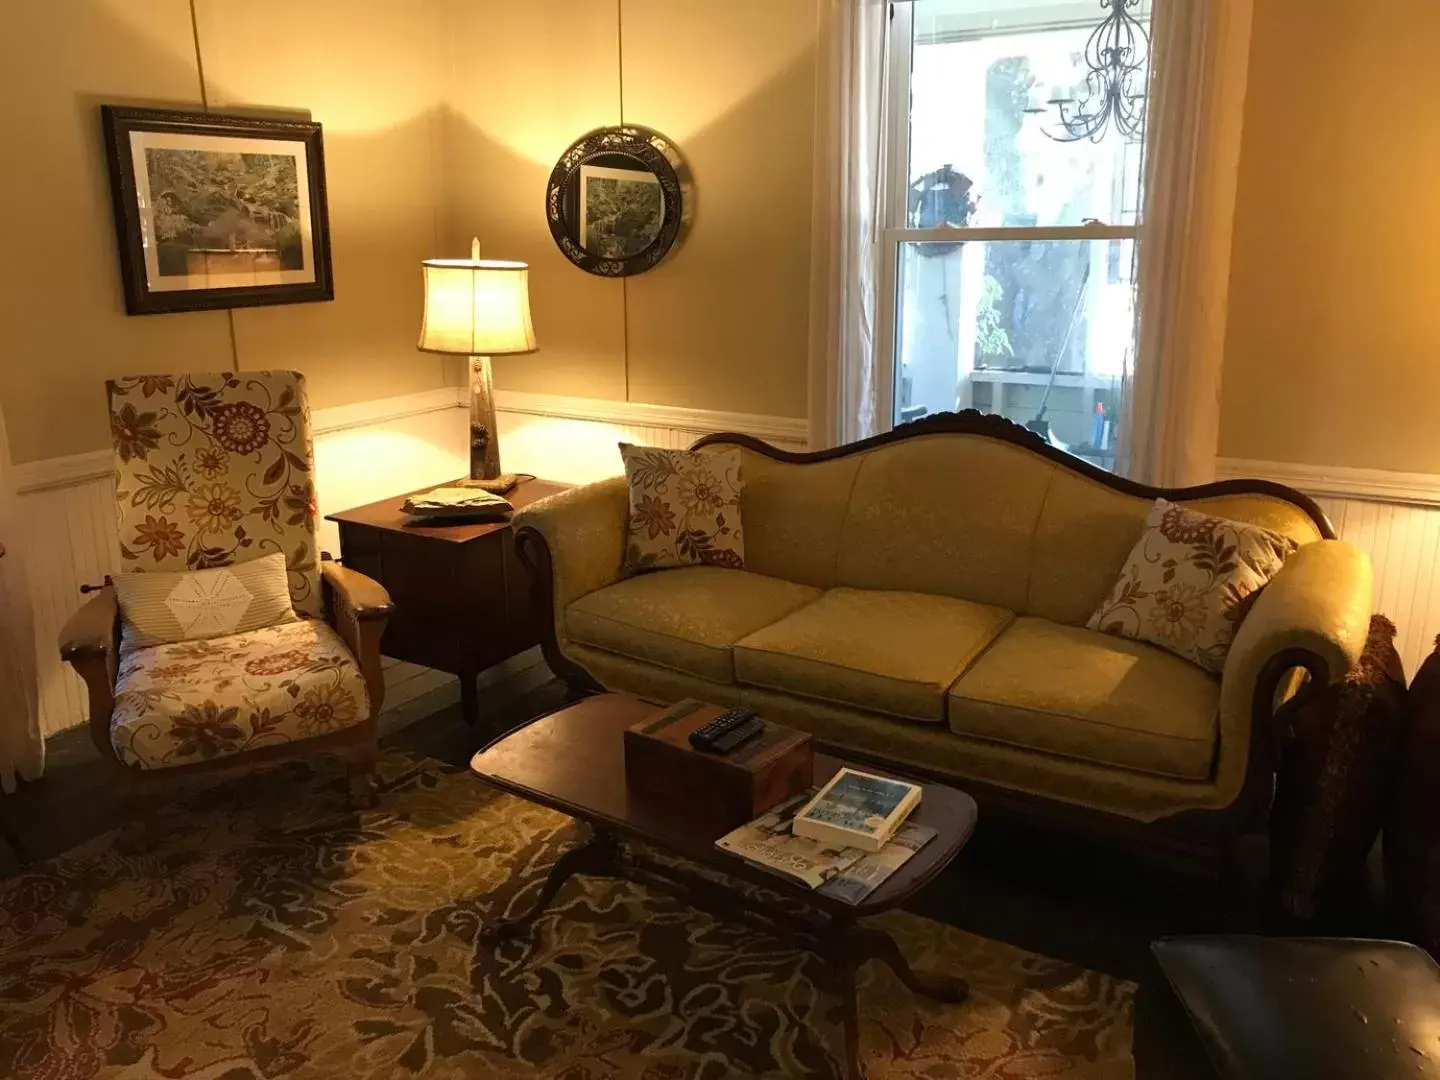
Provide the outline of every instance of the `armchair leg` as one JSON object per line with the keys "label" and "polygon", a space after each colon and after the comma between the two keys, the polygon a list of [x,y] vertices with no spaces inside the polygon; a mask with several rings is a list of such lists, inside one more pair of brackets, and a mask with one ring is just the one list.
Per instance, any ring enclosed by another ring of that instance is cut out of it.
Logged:
{"label": "armchair leg", "polygon": [[123,854],[139,854],[148,852],[153,849],[158,835],[158,813],[160,806],[160,799],[142,783],[132,782],[123,795],[125,817],[116,846]]}
{"label": "armchair leg", "polygon": [[368,755],[363,758],[347,760],[346,764],[350,803],[353,810],[369,809],[374,807],[377,801],[376,788],[376,759]]}

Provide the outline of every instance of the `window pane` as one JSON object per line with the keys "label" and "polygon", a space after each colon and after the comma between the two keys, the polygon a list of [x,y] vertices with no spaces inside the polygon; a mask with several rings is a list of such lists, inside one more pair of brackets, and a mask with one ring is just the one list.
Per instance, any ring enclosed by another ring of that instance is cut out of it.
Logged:
{"label": "window pane", "polygon": [[[908,226],[970,225],[987,227],[1077,225],[1089,217],[1111,224],[1133,224],[1139,200],[1141,147],[1110,126],[1101,141],[1060,142],[1050,136],[1063,133],[1057,106],[1046,104],[1055,97],[1085,98],[1086,42],[1105,13],[1098,0],[926,0],[913,6]],[[1148,23],[1148,4],[1140,15]]]}
{"label": "window pane", "polygon": [[908,242],[901,245],[898,280],[894,423],[902,423],[930,413],[974,407],[1047,432],[1053,443],[1106,468],[1114,467],[1115,421],[1121,414],[1122,381],[1131,357],[1134,323],[1133,290],[1130,280],[1134,241],[1015,241],[995,242]]}

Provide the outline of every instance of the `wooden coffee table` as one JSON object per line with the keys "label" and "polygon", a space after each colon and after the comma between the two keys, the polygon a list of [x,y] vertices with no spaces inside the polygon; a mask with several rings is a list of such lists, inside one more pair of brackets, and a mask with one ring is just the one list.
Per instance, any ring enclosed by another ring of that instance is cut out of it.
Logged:
{"label": "wooden coffee table", "polygon": [[[847,1076],[860,1077],[855,972],[871,958],[888,964],[908,989],[944,1001],[961,1003],[968,995],[968,985],[958,976],[913,971],[890,935],[860,922],[863,918],[900,906],[939,874],[965,846],[977,820],[976,804],[969,795],[941,784],[924,783],[922,801],[910,820],[937,829],[937,835],[857,906],[823,896],[715,847],[715,841],[730,829],[702,807],[687,807],[629,790],[624,779],[623,731],[664,706],[623,694],[602,694],[544,716],[498,739],[473,757],[470,767],[479,777],[499,789],[573,817],[591,826],[588,840],[560,855],[530,907],[522,915],[490,924],[481,935],[486,947],[529,928],[574,873],[619,877],[679,890],[693,906],[781,933],[821,956],[833,977],[842,1008]],[[754,896],[645,854],[645,847],[736,879],[756,883],[803,906],[803,914],[779,905],[763,907]],[[816,754],[815,782],[828,780],[844,762]]]}

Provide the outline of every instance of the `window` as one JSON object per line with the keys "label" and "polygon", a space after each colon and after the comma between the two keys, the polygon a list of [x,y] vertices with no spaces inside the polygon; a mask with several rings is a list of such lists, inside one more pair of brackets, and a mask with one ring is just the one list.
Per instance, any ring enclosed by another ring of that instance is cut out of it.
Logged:
{"label": "window", "polygon": [[879,362],[882,403],[896,424],[935,412],[972,407],[1004,416],[1046,434],[1054,444],[1108,469],[1114,466],[1115,426],[1133,350],[1135,312],[1132,270],[1141,192],[1141,146],[1111,127],[1100,140],[1059,141],[1060,116],[1051,99],[1079,96],[1085,85],[1085,44],[1104,13],[1098,0],[918,0],[893,4],[888,72],[887,165],[881,192],[883,231]]}

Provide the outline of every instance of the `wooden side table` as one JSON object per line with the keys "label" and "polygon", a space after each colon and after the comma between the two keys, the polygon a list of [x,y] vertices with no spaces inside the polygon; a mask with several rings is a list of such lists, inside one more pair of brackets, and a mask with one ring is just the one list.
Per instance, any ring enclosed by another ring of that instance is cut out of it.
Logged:
{"label": "wooden side table", "polygon": [[[395,604],[380,647],[385,655],[455,674],[460,678],[462,714],[469,725],[477,723],[479,708],[476,680],[480,672],[538,643],[538,632],[531,611],[527,573],[517,558],[509,522],[429,525],[401,512],[406,495],[401,495],[326,517],[339,525],[342,562],[384,584]],[[505,497],[518,509],[567,489],[569,485],[536,479],[524,481]]]}

